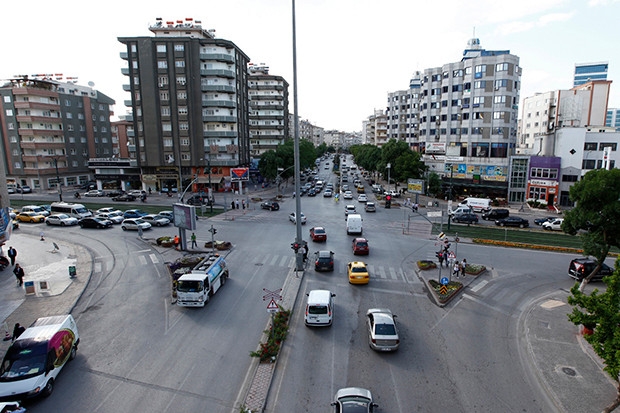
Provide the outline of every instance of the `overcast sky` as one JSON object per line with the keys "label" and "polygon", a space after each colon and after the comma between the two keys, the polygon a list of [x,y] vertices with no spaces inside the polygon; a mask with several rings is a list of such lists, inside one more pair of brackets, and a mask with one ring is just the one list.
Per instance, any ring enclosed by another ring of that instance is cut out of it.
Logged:
{"label": "overcast sky", "polygon": [[[609,61],[608,79],[613,81],[609,107],[620,107],[620,0],[523,0],[512,2],[493,0],[381,0],[296,0],[298,103],[300,116],[318,126],[350,132],[361,130],[363,121],[377,109],[386,109],[388,92],[406,89],[414,71],[459,61],[474,31],[485,50],[508,50],[519,57],[523,69],[521,98],[550,90],[571,88],[575,63]],[[216,0],[188,1],[134,0],[95,2],[71,0],[46,1],[32,0],[24,8],[5,2],[0,7],[3,18],[0,27],[0,80],[24,74],[58,73],[79,78],[78,84],[85,85],[92,81],[96,89],[116,100],[115,116],[126,114],[123,101],[131,98],[121,87],[130,81],[119,72],[127,64],[118,57],[122,47],[117,37],[152,36],[148,28],[159,16],[165,21],[183,20],[189,17],[202,21],[203,29],[215,29],[217,37],[232,41],[246,53],[254,63],[266,63],[270,68],[270,74],[283,76],[290,84],[290,110],[293,111],[292,0]]]}

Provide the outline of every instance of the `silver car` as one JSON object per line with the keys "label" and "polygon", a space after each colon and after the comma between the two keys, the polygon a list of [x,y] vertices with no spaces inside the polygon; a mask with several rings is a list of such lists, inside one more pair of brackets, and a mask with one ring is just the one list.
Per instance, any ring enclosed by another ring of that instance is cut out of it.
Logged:
{"label": "silver car", "polygon": [[149,223],[153,226],[159,226],[157,227],[164,226],[170,224],[170,219],[158,214],[150,214],[142,217],[143,220]]}
{"label": "silver car", "polygon": [[138,229],[146,230],[151,228],[151,224],[147,222],[140,218],[127,218],[121,223],[121,227],[123,231],[130,230],[140,230]]}
{"label": "silver car", "polygon": [[335,396],[335,400],[331,404],[334,408],[334,413],[370,413],[375,411],[375,408],[379,406],[373,402],[372,394],[369,390],[357,387],[350,387],[344,388],[338,390]]}
{"label": "silver car", "polygon": [[382,351],[394,351],[398,349],[400,342],[397,328],[396,327],[394,319],[396,317],[389,309],[381,308],[373,308],[368,310],[366,314],[368,334],[369,345],[373,350]]}
{"label": "silver car", "polygon": [[78,219],[70,216],[66,214],[55,214],[49,216],[45,218],[45,223],[48,225],[71,226],[78,224]]}

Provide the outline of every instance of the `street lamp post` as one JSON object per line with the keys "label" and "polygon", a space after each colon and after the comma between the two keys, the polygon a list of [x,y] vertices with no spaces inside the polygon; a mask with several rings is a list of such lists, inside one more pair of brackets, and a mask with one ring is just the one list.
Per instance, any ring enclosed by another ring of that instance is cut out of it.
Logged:
{"label": "street lamp post", "polygon": [[389,190],[390,181],[390,177],[391,163],[388,163],[386,167],[388,170],[388,179],[387,186]]}
{"label": "street lamp post", "polygon": [[[446,164],[446,166],[450,168],[450,176],[449,187],[448,200],[451,201],[452,199],[452,188],[453,170],[453,164]],[[448,230],[450,230],[451,218],[450,213],[448,216]]]}
{"label": "street lamp post", "polygon": [[56,182],[58,189],[59,197],[59,201],[61,202],[63,201],[62,196],[62,188],[60,184],[59,172],[58,167],[58,159],[59,158],[55,157],[54,160],[57,181]]}

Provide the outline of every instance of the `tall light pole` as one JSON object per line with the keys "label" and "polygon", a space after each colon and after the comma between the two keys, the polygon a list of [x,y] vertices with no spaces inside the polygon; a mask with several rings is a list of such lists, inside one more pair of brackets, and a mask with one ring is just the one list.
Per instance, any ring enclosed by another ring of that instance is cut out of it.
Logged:
{"label": "tall light pole", "polygon": [[60,182],[58,164],[58,159],[57,157],[53,157],[54,161],[56,173],[57,181],[56,181],[58,189],[59,197],[59,201],[61,202],[63,201],[62,196],[62,188]]}
{"label": "tall light pole", "polygon": [[388,171],[388,179],[387,186],[389,190],[390,181],[390,177],[391,163],[388,163],[386,167]]}
{"label": "tall light pole", "polygon": [[[294,177],[296,198],[295,196],[296,206],[296,241],[299,245],[303,245],[301,231],[301,197],[299,196],[300,184],[299,168],[300,163],[299,146],[299,122],[298,99],[297,76],[296,47],[296,34],[295,11],[295,0],[292,0],[292,29],[293,51],[293,78],[294,100],[294,160],[295,172]],[[297,271],[303,271],[303,256],[301,252],[297,252],[296,267]]]}

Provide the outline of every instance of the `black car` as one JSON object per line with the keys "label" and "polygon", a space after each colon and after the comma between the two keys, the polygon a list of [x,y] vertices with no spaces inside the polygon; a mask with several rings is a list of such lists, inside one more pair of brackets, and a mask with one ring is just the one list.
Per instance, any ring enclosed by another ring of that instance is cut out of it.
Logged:
{"label": "black car", "polygon": [[137,200],[136,199],[136,197],[132,195],[125,193],[114,197],[112,197],[112,201],[128,202]]}
{"label": "black car", "polygon": [[491,209],[490,211],[484,212],[481,216],[483,220],[496,220],[505,218],[509,217],[509,210],[507,209],[501,209],[497,208],[499,209]]}
{"label": "black car", "polygon": [[541,226],[546,222],[551,222],[558,218],[556,217],[548,216],[550,217],[546,217],[536,218],[534,221],[535,224]]}
{"label": "black car", "polygon": [[464,214],[459,214],[454,216],[452,219],[453,222],[461,223],[465,223],[469,224],[478,223],[478,217],[476,214],[470,213],[462,213]]}
{"label": "black car", "polygon": [[[586,277],[592,272],[597,265],[597,261],[593,259],[583,257],[585,258],[577,258],[572,260],[569,266],[568,273],[569,276],[579,281],[583,280]],[[613,274],[613,269],[604,263],[601,266],[601,267],[597,273],[593,276],[592,281],[600,281],[604,277]]]}
{"label": "black car", "polygon": [[261,204],[261,208],[263,209],[267,209],[272,211],[276,211],[280,209],[278,202],[272,201],[266,201]]}
{"label": "black car", "polygon": [[334,253],[331,251],[317,251],[315,254],[316,257],[315,262],[315,271],[334,271]]}
{"label": "black car", "polygon": [[312,188],[308,191],[307,195],[310,197],[312,197],[316,196],[317,193],[316,189]]}
{"label": "black car", "polygon": [[509,217],[502,219],[497,220],[496,219],[495,224],[502,227],[509,226],[522,228],[529,227],[529,221],[526,219],[520,217],[514,216],[511,217]]}
{"label": "black car", "polygon": [[206,195],[201,195],[197,194],[192,196],[185,202],[189,205],[210,205],[210,203]]}
{"label": "black car", "polygon": [[105,219],[94,217],[89,217],[87,218],[83,218],[78,221],[78,225],[82,228],[95,228],[99,229],[108,228],[112,227],[113,225],[112,221]]}
{"label": "black car", "polygon": [[120,196],[124,194],[124,191],[117,189],[118,190],[114,190],[106,191],[105,194],[108,197],[115,197]]}

